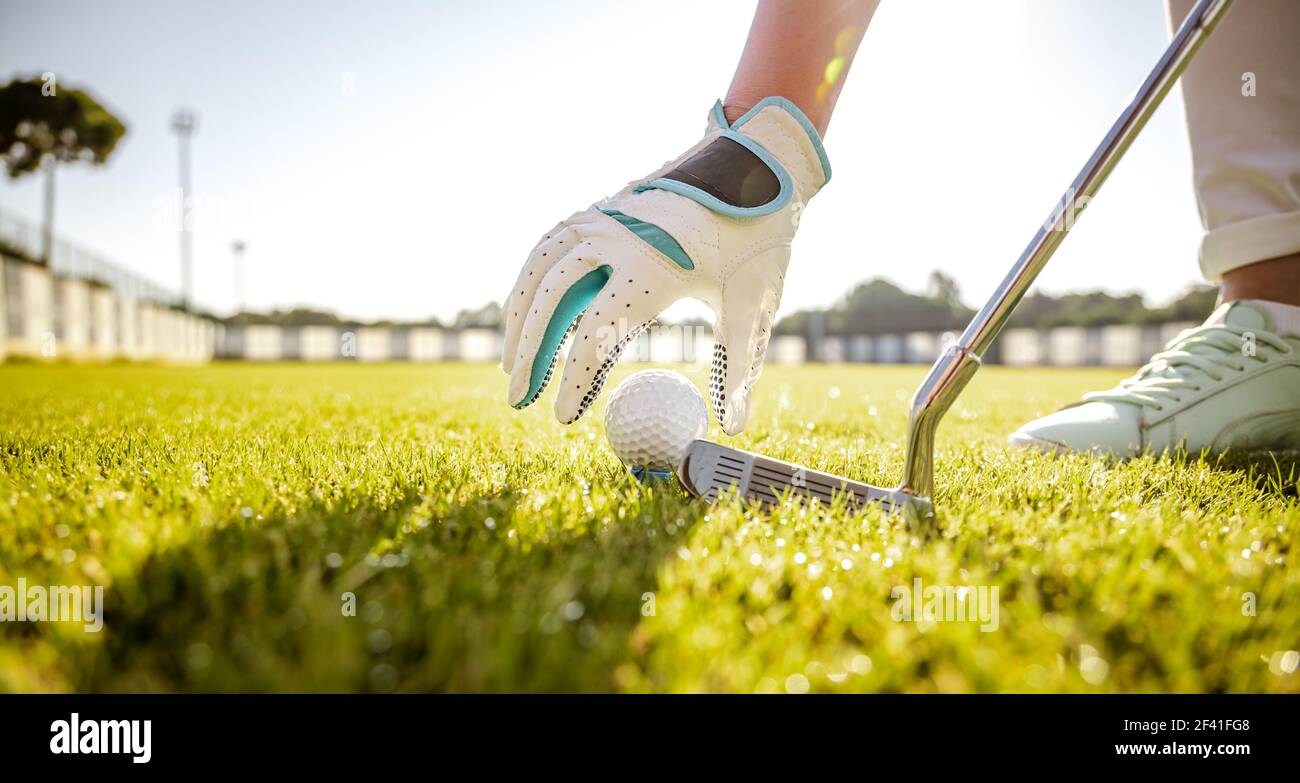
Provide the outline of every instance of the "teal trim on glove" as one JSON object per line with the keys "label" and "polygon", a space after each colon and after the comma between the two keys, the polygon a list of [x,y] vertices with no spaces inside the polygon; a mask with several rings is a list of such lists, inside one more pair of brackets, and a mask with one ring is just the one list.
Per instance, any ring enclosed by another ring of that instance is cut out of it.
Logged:
{"label": "teal trim on glove", "polygon": [[545,387],[553,371],[559,349],[571,326],[596,297],[609,279],[612,271],[610,266],[602,266],[585,275],[566,292],[559,302],[547,326],[532,367],[529,388],[523,399],[512,407],[522,408],[532,403]]}
{"label": "teal trim on glove", "polygon": [[601,212],[613,218],[626,227],[644,241],[685,269],[694,269],[695,265],[677,241],[656,225],[642,221],[615,210],[601,209]]}

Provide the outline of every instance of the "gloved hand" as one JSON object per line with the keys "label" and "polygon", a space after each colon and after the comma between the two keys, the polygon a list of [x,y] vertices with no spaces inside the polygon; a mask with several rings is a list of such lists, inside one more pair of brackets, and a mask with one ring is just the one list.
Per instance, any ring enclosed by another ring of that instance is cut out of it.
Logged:
{"label": "gloved hand", "polygon": [[710,393],[715,414],[724,431],[733,435],[745,427],[750,389],[759,377],[790,254],[790,245],[803,207],[830,178],[830,167],[817,132],[800,110],[784,98],[766,98],[733,124],[727,124],[720,101],[713,107],[705,137],[674,161],[553,227],[534,248],[502,308],[507,318],[502,368],[510,375],[509,402],[520,409],[535,401],[552,378],[562,342],[572,336],[554,408],[557,418],[566,425],[578,419],[594,401],[621,350],[666,307],[687,296],[709,303],[717,317]]}

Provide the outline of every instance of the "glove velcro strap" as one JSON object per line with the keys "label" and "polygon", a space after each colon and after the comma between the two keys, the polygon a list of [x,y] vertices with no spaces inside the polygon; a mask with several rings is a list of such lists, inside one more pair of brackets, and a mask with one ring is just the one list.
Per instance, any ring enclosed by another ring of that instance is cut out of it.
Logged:
{"label": "glove velcro strap", "polygon": [[780,210],[788,204],[794,192],[791,176],[781,163],[752,139],[734,130],[723,129],[718,137],[663,176],[636,187],[636,192],[654,189],[666,190],[691,199],[717,213],[738,218],[764,216]]}
{"label": "glove velcro strap", "polygon": [[780,182],[776,175],[753,153],[735,141],[724,136],[718,138],[694,156],[680,164],[672,171],[664,175],[663,179],[672,180],[691,185],[728,204],[742,208],[756,208],[774,201],[780,193]]}

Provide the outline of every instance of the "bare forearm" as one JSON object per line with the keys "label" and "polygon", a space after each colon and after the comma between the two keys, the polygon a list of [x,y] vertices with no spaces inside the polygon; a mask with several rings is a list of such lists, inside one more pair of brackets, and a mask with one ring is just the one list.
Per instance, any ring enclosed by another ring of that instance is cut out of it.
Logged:
{"label": "bare forearm", "polygon": [[880,0],[760,0],[742,56],[724,103],[726,117],[732,122],[765,96],[781,96],[793,101],[810,119],[820,134],[824,135],[841,88],[863,35]]}

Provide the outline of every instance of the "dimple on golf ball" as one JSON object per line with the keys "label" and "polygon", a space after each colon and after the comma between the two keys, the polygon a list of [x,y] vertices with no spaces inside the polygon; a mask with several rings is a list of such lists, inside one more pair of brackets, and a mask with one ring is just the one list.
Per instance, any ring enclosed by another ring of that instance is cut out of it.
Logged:
{"label": "dimple on golf ball", "polygon": [[614,452],[625,464],[634,469],[671,472],[676,470],[689,443],[706,435],[708,423],[708,409],[705,400],[693,383],[680,373],[664,370],[645,370],[629,376],[611,394],[605,412],[606,435]]}

